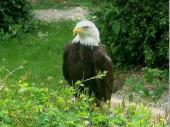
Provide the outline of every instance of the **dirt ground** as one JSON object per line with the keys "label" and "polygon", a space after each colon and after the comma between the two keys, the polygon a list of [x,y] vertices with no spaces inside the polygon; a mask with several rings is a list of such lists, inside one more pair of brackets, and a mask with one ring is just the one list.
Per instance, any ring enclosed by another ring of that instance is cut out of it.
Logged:
{"label": "dirt ground", "polygon": [[69,20],[81,20],[85,19],[85,15],[87,14],[87,10],[84,8],[78,7],[74,7],[76,8],[70,8],[69,10],[53,9],[36,10],[33,11],[35,15],[35,17],[41,20],[46,21],[56,21],[64,19]]}

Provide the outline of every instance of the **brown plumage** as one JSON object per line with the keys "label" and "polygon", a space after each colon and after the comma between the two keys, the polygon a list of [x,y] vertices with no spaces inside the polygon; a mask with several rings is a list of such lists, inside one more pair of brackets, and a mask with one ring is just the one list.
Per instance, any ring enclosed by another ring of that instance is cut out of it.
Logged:
{"label": "brown plumage", "polygon": [[78,80],[82,80],[90,78],[95,76],[100,72],[107,71],[107,72],[106,76],[101,79],[93,79],[86,82],[84,82],[85,87],[88,87],[89,89],[89,96],[93,92],[97,100],[102,101],[110,100],[111,98],[113,84],[113,80],[112,63],[111,59],[107,54],[106,48],[102,45],[100,44],[97,46],[93,46],[83,45],[79,42],[75,43],[69,43],[65,45],[63,59],[63,72],[64,78],[70,83],[68,84],[73,84]]}

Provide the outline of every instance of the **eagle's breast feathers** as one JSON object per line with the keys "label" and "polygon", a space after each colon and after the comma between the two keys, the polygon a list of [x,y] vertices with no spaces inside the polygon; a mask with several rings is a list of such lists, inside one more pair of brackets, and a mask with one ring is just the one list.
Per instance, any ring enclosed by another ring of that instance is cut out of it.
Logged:
{"label": "eagle's breast feathers", "polygon": [[99,46],[92,46],[94,47],[82,45],[79,43],[67,43],[64,50],[63,65],[63,73],[65,78],[69,83],[70,84],[74,83],[78,80],[82,80],[90,78],[95,76],[101,71],[107,71],[106,78],[105,76],[102,80],[100,79],[96,79],[92,81],[89,81],[85,83],[85,86],[89,86],[90,85],[94,87],[92,91],[97,97],[100,101],[102,99],[107,100],[111,98],[112,89],[113,81],[112,66],[112,62],[110,58],[107,54],[107,52],[104,46],[100,44]]}

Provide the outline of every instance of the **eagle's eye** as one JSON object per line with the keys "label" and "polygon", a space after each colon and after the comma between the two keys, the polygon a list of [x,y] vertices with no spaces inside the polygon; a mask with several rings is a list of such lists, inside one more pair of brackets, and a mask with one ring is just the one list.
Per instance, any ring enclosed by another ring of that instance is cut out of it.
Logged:
{"label": "eagle's eye", "polygon": [[85,29],[89,28],[89,26],[83,26],[84,30]]}

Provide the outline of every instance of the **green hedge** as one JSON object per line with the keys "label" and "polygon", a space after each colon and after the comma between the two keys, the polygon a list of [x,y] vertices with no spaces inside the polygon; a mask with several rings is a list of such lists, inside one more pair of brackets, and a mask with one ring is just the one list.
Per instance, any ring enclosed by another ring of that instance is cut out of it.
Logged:
{"label": "green hedge", "polygon": [[139,65],[153,67],[168,68],[168,1],[164,0],[145,0],[141,1],[137,0],[113,0],[111,3],[110,0],[106,0],[105,4],[102,3],[98,8],[91,11],[91,15],[93,16],[96,23],[100,30],[101,34],[101,38],[102,42],[108,46],[111,53],[114,64],[128,67],[131,65]]}
{"label": "green hedge", "polygon": [[31,18],[30,8],[30,4],[26,1],[28,0],[1,0],[0,3],[0,28],[2,33],[2,31],[4,32],[8,32],[14,35],[20,30],[21,30],[24,25],[25,27],[25,25]]}

